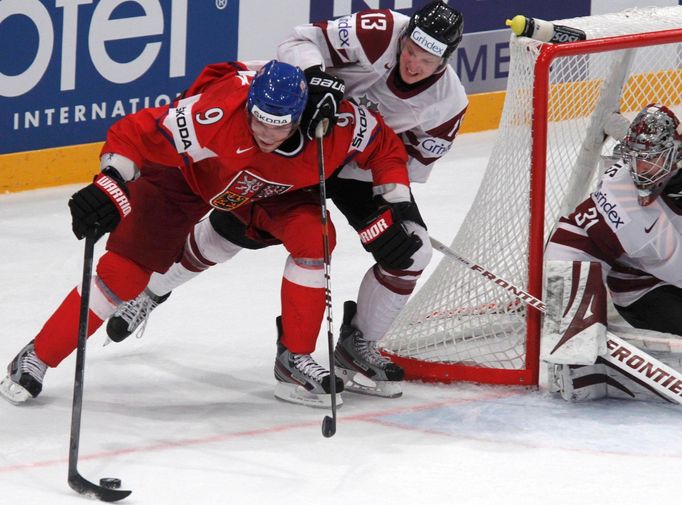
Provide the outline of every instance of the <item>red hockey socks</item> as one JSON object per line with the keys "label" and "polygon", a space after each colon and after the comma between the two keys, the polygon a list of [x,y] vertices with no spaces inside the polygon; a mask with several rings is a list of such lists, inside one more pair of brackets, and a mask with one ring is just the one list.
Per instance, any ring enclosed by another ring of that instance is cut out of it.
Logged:
{"label": "red hockey socks", "polygon": [[[115,253],[107,252],[100,259],[97,266],[97,278],[93,278],[90,301],[87,336],[92,335],[113,312],[120,301],[132,299],[140,293],[147,284],[151,273],[134,262]],[[81,297],[78,288],[74,288],[48,320],[35,338],[34,344],[37,356],[50,367],[55,367],[77,348]]]}
{"label": "red hockey socks", "polygon": [[[75,287],[45,324],[36,337],[34,343],[37,356],[50,367],[55,367],[77,347],[81,296]],[[90,310],[88,321],[88,336],[95,332],[104,322]]]}
{"label": "red hockey socks", "polygon": [[300,285],[283,278],[281,294],[282,298],[282,316],[283,334],[281,342],[290,352],[298,354],[309,354],[314,351],[325,310],[325,289]]}

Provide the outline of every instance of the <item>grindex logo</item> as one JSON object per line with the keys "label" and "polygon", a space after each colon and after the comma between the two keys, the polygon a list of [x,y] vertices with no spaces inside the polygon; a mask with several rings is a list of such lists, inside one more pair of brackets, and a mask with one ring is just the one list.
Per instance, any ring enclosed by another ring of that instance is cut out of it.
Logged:
{"label": "grindex logo", "polygon": [[350,38],[351,30],[353,30],[353,26],[351,22],[351,16],[343,16],[337,20],[338,36],[339,42],[341,48],[350,48]]}
{"label": "grindex logo", "polygon": [[410,35],[410,37],[415,43],[428,52],[434,55],[442,57],[445,53],[447,49],[447,45],[435,39],[417,27],[413,31]]}
{"label": "grindex logo", "polygon": [[592,194],[592,198],[595,203],[597,208],[600,212],[612,226],[614,229],[618,230],[621,226],[626,224],[626,216],[619,213],[617,209],[618,205],[609,201],[607,192],[599,189]]}

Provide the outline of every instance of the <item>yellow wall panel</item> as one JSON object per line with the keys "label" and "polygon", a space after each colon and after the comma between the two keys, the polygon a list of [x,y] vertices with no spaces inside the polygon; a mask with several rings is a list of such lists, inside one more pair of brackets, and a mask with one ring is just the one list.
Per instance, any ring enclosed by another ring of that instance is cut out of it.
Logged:
{"label": "yellow wall panel", "polygon": [[[77,183],[89,182],[99,170],[99,153],[102,142],[88,144],[0,155],[0,193],[23,191],[33,189]],[[505,92],[494,92],[473,95],[469,96],[470,104],[459,133],[468,133],[494,129],[498,127],[505,96]]]}
{"label": "yellow wall panel", "polygon": [[15,192],[60,185],[87,182],[99,171],[99,153],[102,142],[88,144],[8,154],[0,156],[0,193]]}

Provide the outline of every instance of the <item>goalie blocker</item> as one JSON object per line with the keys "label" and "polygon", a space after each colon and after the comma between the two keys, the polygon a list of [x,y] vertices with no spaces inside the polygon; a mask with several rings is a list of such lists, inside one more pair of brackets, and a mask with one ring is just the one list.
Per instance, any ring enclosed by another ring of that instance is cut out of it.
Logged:
{"label": "goalie blocker", "polygon": [[[548,261],[546,269],[546,292],[547,312],[543,328],[541,357],[548,365],[548,380],[550,392],[559,394],[568,401],[586,401],[609,397],[634,400],[663,401],[682,405],[682,354],[676,352],[682,339],[674,335],[644,330],[636,330],[638,345],[647,345],[648,341],[658,342],[658,350],[650,354],[607,329],[606,292],[601,276],[601,266],[598,262],[562,261]],[[670,344],[661,346],[667,340]]]}

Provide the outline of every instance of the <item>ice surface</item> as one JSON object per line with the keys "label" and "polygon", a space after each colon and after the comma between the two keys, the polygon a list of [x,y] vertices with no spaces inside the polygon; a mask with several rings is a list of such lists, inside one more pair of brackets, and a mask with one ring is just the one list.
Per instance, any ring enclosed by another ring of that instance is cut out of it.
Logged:
{"label": "ice surface", "polygon": [[[275,330],[274,317],[278,314],[280,278],[286,254],[282,247],[243,252],[180,289],[152,315],[145,337],[103,347],[104,333],[101,328],[88,345],[79,472],[95,483],[102,477],[118,477],[133,494],[122,503],[165,505],[255,504],[348,505],[480,504],[675,503],[681,494],[682,437],[678,433],[681,411],[674,406],[615,401],[572,405],[538,391],[494,386],[405,384],[403,398],[389,400],[348,394],[339,413],[337,434],[329,440],[321,436],[321,421],[327,411],[281,403],[272,397]],[[0,363],[4,365],[31,338],[81,276],[83,245],[72,237],[66,201],[76,186],[0,196]],[[30,404],[18,408],[0,400],[0,503],[35,505],[76,504],[82,500],[67,487],[67,461],[75,355],[48,372],[42,396]],[[460,135],[451,154],[436,167],[429,184],[415,186],[415,194],[432,235],[448,245],[473,198],[492,145],[493,133]],[[361,277],[371,262],[342,216],[332,211],[340,240],[331,266],[335,327],[340,326],[343,300],[354,298]],[[322,329],[315,357],[326,363],[326,327]],[[426,276],[440,259],[437,252]]]}

